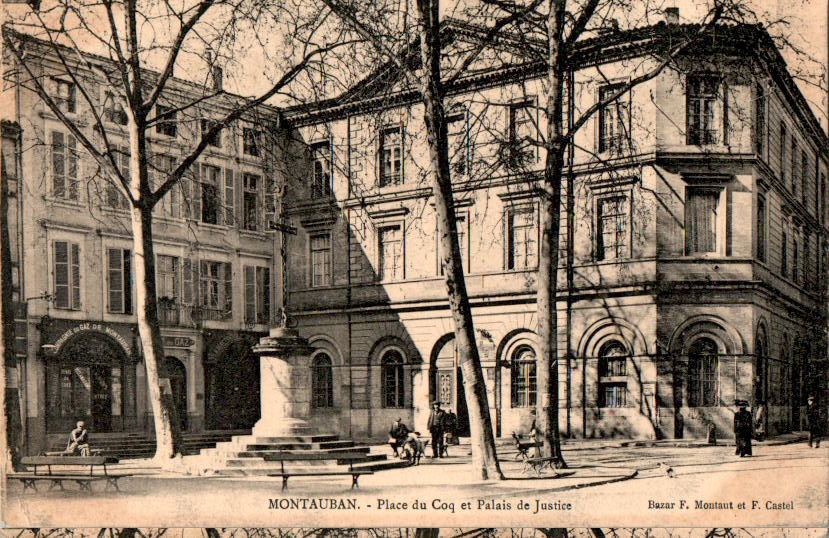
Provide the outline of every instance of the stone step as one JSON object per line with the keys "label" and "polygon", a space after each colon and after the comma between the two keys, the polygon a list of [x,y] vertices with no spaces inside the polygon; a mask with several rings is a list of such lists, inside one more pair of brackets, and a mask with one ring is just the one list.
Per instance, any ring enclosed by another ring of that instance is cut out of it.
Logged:
{"label": "stone step", "polygon": [[308,449],[302,448],[300,449],[280,447],[272,449],[258,449],[238,451],[222,451],[216,450],[229,457],[264,457],[269,455],[274,456],[282,453],[301,454],[312,454],[325,453],[333,456],[339,453],[348,453],[359,452],[367,454],[370,452],[370,447],[363,446],[361,447],[341,447],[329,449]]}
{"label": "stone step", "polygon": [[314,443],[257,443],[253,444],[247,443],[241,445],[241,449],[249,451],[266,450],[319,450],[346,449],[355,446],[352,441],[346,441],[344,442]]}
{"label": "stone step", "polygon": [[[309,435],[286,436],[272,437],[263,437],[251,435],[252,439],[247,442],[266,444],[289,442],[308,443],[312,443],[338,441],[340,436],[336,434],[311,434]],[[233,436],[237,438],[244,436]]]}

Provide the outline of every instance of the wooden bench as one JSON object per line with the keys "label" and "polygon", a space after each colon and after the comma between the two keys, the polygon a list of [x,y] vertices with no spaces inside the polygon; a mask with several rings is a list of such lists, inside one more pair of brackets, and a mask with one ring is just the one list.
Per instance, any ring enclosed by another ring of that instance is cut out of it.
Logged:
{"label": "wooden bench", "polygon": [[536,441],[530,440],[523,440],[513,431],[512,436],[514,441],[514,445],[517,451],[515,458],[517,460],[519,460],[526,464],[527,460],[530,459],[529,453],[529,449],[536,447]]}
{"label": "wooden bench", "polygon": [[[21,464],[34,468],[32,473],[12,473],[7,477],[19,480],[23,483],[24,492],[30,488],[37,491],[36,481],[51,480],[50,491],[58,485],[63,491],[63,481],[74,481],[84,490],[91,491],[91,483],[100,480],[106,480],[105,490],[111,486],[119,492],[118,480],[130,475],[110,475],[107,471],[107,464],[117,464],[119,459],[109,456],[100,456],[44,455],[40,456],[30,456],[21,458]],[[60,474],[53,474],[52,467],[66,467],[69,466],[89,466],[89,475],[67,472]],[[95,466],[103,467],[103,475],[94,475]],[[38,474],[38,467],[47,467],[47,474]]]}
{"label": "wooden bench", "polygon": [[[288,479],[293,476],[343,476],[350,475],[352,479],[351,489],[359,488],[358,480],[360,476],[374,474],[371,470],[354,469],[354,463],[367,460],[365,453],[357,452],[325,453],[326,452],[313,453],[277,452],[272,454],[266,454],[262,457],[267,461],[280,461],[280,469],[279,473],[269,473],[268,476],[282,477],[282,490],[287,489]],[[349,465],[348,470],[324,469],[317,470],[301,469],[293,470],[285,468],[285,462],[292,462],[329,461],[327,460],[347,461]]]}

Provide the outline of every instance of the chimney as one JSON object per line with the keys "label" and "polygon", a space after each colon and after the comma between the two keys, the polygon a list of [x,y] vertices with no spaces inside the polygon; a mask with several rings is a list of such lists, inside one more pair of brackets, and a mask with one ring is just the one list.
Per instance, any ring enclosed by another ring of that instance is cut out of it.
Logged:
{"label": "chimney", "polygon": [[210,76],[212,83],[212,88],[217,91],[222,91],[223,73],[222,68],[216,65],[217,57],[214,61],[212,51],[208,49],[205,54],[205,58],[207,66],[210,71]]}
{"label": "chimney", "polygon": [[669,7],[665,9],[665,19],[668,24],[679,24],[679,7]]}

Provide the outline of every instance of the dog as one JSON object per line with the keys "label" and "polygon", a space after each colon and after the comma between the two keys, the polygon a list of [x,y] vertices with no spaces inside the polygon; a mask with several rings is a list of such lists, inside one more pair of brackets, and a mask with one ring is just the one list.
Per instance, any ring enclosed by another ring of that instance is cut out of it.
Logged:
{"label": "dog", "polygon": [[404,458],[408,459],[411,465],[419,465],[420,460],[424,453],[425,447],[424,443],[419,438],[419,432],[410,432],[403,446],[403,454]]}
{"label": "dog", "polygon": [[666,473],[666,474],[669,478],[673,478],[675,477],[675,473],[671,466],[661,461],[658,465],[660,470]]}

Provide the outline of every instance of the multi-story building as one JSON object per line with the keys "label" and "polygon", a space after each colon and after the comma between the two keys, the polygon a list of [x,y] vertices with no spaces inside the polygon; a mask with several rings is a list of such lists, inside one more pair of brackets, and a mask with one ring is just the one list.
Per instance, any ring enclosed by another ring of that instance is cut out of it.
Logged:
{"label": "multi-story building", "polygon": [[[765,30],[752,26],[721,26],[666,69],[598,111],[575,135],[565,176],[558,290],[560,428],[568,436],[684,437],[704,435],[713,424],[721,436],[730,436],[735,398],[766,406],[765,426],[769,434],[800,429],[807,392],[826,397],[827,139]],[[469,423],[439,259],[435,210],[431,197],[422,103],[388,65],[340,97],[284,113],[301,142],[284,151],[282,159],[295,164],[287,179],[286,206],[300,233],[289,239],[289,310],[299,331],[312,343],[311,422],[320,430],[381,438],[396,417],[423,431],[432,399],[458,411],[462,435]],[[459,240],[496,436],[527,429],[537,397],[535,292],[539,244],[538,173],[546,160],[542,144],[544,68],[527,53],[533,43],[503,38],[447,90],[450,148]],[[629,31],[617,31],[578,43],[567,93],[568,115],[574,118],[659,62],[657,51],[673,36],[693,34],[700,28],[668,22]],[[485,29],[449,20],[443,29],[448,60],[484,37]]]}
{"label": "multi-story building", "polygon": [[[17,335],[28,343],[21,348],[20,374],[26,450],[34,453],[63,440],[76,420],[85,419],[92,432],[153,431],[136,321],[133,241],[126,197],[120,186],[102,174],[82,146],[34,92],[23,71],[8,59],[7,72],[13,76],[3,89],[4,164],[13,190],[12,226],[15,292],[22,313]],[[262,107],[227,129],[204,151],[189,177],[167,195],[156,207],[153,226],[160,322],[166,356],[164,365],[185,431],[248,428],[259,418],[258,362],[250,349],[268,329],[271,320],[274,238],[265,228],[275,202],[269,132],[274,110]],[[72,54],[65,54],[76,77],[85,84],[83,95],[48,44],[24,37],[33,68],[61,109],[91,141],[102,143],[92,110],[96,110],[121,166],[126,171],[128,156],[127,117],[101,74],[106,59],[89,54],[86,65],[77,65]],[[227,113],[231,95],[175,78],[157,104],[159,114],[212,93],[221,95],[168,116],[146,133],[152,153],[151,171],[156,187],[166,177],[164,173],[197,144],[201,132]]]}

